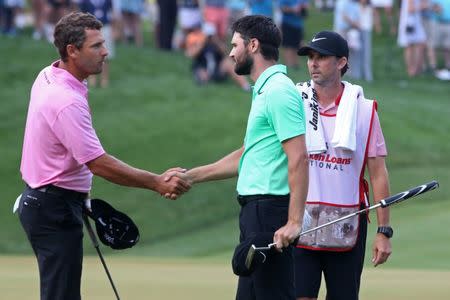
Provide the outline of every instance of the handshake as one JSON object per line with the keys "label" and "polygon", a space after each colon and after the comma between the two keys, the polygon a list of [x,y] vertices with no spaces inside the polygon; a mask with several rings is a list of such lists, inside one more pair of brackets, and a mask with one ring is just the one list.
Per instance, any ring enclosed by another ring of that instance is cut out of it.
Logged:
{"label": "handshake", "polygon": [[191,174],[185,169],[178,167],[169,169],[159,176],[157,186],[154,190],[167,199],[175,200],[183,194],[189,191],[193,184],[193,179]]}
{"label": "handshake", "polygon": [[189,170],[178,167],[169,169],[161,175],[157,175],[153,185],[148,187],[157,192],[162,196],[168,199],[175,200],[180,196],[188,191],[195,184],[203,182],[221,180],[231,178],[238,176],[238,168],[240,159],[244,150],[243,146],[215,162],[209,164],[198,166]]}

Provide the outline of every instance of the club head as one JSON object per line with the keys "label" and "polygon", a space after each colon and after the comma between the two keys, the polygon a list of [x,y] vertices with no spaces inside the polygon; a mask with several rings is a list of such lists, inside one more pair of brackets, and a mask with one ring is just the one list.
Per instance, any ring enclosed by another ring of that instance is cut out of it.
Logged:
{"label": "club head", "polygon": [[[245,267],[246,265],[247,269],[250,269],[252,263],[254,258],[255,253],[258,251],[270,250],[275,247],[276,243],[272,243],[267,246],[263,247],[257,247],[253,244],[250,248],[247,255],[245,262]],[[265,256],[263,253],[262,254]]]}
{"label": "club head", "polygon": [[[264,264],[269,255],[273,255],[275,251],[271,250],[273,246],[269,243],[273,243],[274,232],[255,232],[250,234],[239,242],[239,243],[236,247],[231,261],[232,265],[233,273],[239,276],[249,276],[263,264]],[[258,247],[254,245],[268,245],[264,247]]]}
{"label": "club head", "polygon": [[250,269],[251,263],[252,263],[255,252],[256,247],[254,246],[256,245],[252,245],[249,250],[245,261],[245,265],[247,269]]}

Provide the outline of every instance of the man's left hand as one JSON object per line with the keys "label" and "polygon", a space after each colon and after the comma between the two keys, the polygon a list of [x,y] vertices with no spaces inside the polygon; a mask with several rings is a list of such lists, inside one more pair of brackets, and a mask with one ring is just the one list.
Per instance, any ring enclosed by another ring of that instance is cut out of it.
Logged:
{"label": "man's left hand", "polygon": [[386,262],[392,251],[391,243],[390,239],[385,236],[382,234],[378,233],[375,238],[372,249],[373,252],[372,261],[375,267]]}

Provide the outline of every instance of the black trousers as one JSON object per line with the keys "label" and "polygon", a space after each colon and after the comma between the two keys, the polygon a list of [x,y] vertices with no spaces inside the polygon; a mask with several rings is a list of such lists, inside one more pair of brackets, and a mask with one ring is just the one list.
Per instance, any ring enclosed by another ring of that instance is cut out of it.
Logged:
{"label": "black trousers", "polygon": [[177,0],[159,0],[157,1],[159,8],[159,26],[158,39],[159,47],[162,49],[168,50],[172,49],[172,40],[174,33],[175,27],[177,20]]}
{"label": "black trousers", "polygon": [[22,194],[19,207],[19,215],[20,221],[30,242],[38,263],[40,279],[40,300],[81,300],[80,290],[83,254],[82,242],[83,236],[82,210],[83,202],[87,194],[62,189],[51,186],[40,190],[26,187]]}
{"label": "black trousers", "polygon": [[361,213],[360,218],[358,239],[354,247],[349,251],[344,252],[322,251],[318,251],[299,248],[294,248],[296,287],[296,293],[297,297],[317,298],[321,284],[322,274],[324,275],[327,292],[326,300],[358,300],[361,276],[363,270],[367,230],[367,215]]}
{"label": "black trousers", "polygon": [[[294,270],[293,247],[284,248],[282,253],[275,255],[248,277],[239,276],[236,300],[295,300]],[[274,232],[286,224],[288,215],[289,203],[289,196],[259,195],[252,196],[238,197],[238,200],[242,207],[239,218],[240,234],[240,239],[241,243],[249,234],[256,232]]]}

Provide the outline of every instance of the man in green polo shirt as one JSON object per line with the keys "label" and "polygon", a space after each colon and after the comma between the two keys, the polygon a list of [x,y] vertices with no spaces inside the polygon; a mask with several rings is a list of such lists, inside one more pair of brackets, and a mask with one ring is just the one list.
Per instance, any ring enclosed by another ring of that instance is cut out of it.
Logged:
{"label": "man in green polo shirt", "polygon": [[264,299],[273,300],[295,299],[294,290],[294,275],[292,249],[291,244],[300,233],[308,184],[308,160],[304,137],[305,131],[305,123],[301,99],[292,81],[286,76],[286,66],[277,64],[281,39],[280,31],[270,18],[254,15],[241,18],[233,24],[232,49],[229,56],[235,61],[235,72],[239,75],[249,75],[254,82],[251,108],[243,147],[233,152],[214,163],[191,169],[186,174],[192,183],[223,179],[238,176],[237,191],[241,210],[239,222],[241,243],[255,233],[266,232],[274,232],[273,241],[280,253],[275,255],[249,276],[240,276],[236,300]]}

